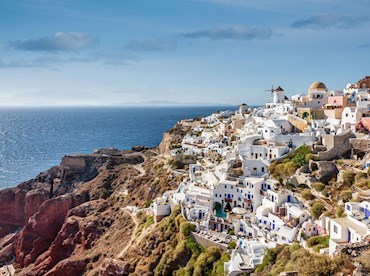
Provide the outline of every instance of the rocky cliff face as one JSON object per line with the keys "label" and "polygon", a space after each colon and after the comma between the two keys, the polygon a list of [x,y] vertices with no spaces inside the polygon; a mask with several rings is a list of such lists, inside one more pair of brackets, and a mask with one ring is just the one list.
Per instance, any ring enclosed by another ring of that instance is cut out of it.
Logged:
{"label": "rocky cliff face", "polygon": [[177,123],[172,129],[168,131],[163,134],[163,138],[159,146],[159,153],[164,156],[170,156],[170,152],[173,148],[177,146],[177,147],[181,146],[181,143],[183,138],[188,132],[191,128],[192,127],[181,125],[183,124]]}
{"label": "rocky cliff face", "polygon": [[6,264],[13,264],[20,275],[98,275],[102,270],[104,264],[108,267],[119,264],[115,259],[130,238],[134,227],[134,222],[128,212],[123,209],[126,205],[135,205],[142,206],[166,189],[177,186],[180,179],[167,179],[168,172],[164,167],[164,162],[157,158],[157,149],[153,149],[138,153],[133,152],[97,153],[90,155],[81,155],[65,157],[60,165],[40,174],[34,179],[21,184],[17,187],[0,191],[0,266]]}

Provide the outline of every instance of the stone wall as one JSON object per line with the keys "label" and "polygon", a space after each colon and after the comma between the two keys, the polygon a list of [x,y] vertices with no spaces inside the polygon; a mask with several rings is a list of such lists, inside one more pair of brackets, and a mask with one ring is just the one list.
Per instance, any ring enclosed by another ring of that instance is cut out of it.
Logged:
{"label": "stone wall", "polygon": [[296,128],[301,131],[305,131],[308,126],[308,122],[299,117],[294,115],[288,114],[288,118],[287,116],[288,122],[289,122]]}
{"label": "stone wall", "polygon": [[359,256],[361,252],[365,251],[370,250],[370,242],[368,241],[361,241],[363,242],[354,243],[350,243],[343,245],[337,246],[336,250],[334,254],[339,254],[337,255],[343,254],[347,255],[351,257],[357,257]]}
{"label": "stone wall", "polygon": [[64,156],[60,165],[66,168],[70,171],[75,173],[80,172],[84,172],[86,169],[86,159],[80,156]]}
{"label": "stone wall", "polygon": [[327,135],[329,134],[322,135],[323,143],[327,148],[328,149],[327,151],[319,152],[316,156],[316,160],[322,161],[323,160],[331,160],[345,154],[346,153],[351,149],[351,145],[349,141],[349,139],[355,137],[351,130],[349,130],[337,135]]}
{"label": "stone wall", "polygon": [[228,246],[226,245],[220,244],[216,242],[210,240],[194,232],[191,232],[190,235],[194,238],[196,242],[206,248],[212,246],[218,246],[223,250],[225,251],[228,250]]}

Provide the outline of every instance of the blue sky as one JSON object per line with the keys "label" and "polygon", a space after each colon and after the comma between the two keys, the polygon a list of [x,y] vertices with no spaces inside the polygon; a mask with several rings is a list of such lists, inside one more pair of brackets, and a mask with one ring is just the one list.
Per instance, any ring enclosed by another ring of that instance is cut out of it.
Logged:
{"label": "blue sky", "polygon": [[370,73],[370,1],[366,0],[193,0],[161,0],[103,1],[16,0],[0,0],[0,105],[108,105],[126,103],[177,102],[181,103],[260,104],[268,100],[269,93],[264,91],[272,85],[281,85],[289,95],[306,91],[310,83],[319,80],[325,83],[329,89],[341,89],[349,82],[354,82]]}

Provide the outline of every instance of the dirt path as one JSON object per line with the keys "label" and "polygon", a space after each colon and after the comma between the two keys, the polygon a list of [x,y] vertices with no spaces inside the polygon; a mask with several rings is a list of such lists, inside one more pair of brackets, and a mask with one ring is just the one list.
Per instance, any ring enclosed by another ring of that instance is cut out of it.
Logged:
{"label": "dirt path", "polygon": [[146,162],[147,158],[146,157],[143,153],[138,153],[143,159],[144,161],[142,163],[134,165],[132,165],[133,168],[137,170],[140,174],[139,177],[143,177],[142,176],[146,175],[146,171],[143,167],[142,165]]}
{"label": "dirt path", "polygon": [[138,222],[136,216],[132,214],[132,213],[127,210],[123,210],[128,214],[129,214],[131,218],[134,223],[134,228],[132,232],[130,240],[127,243],[127,244],[120,252],[117,256],[117,258],[119,258],[123,256],[126,252],[130,246],[131,246],[135,239],[135,235],[138,228]]}

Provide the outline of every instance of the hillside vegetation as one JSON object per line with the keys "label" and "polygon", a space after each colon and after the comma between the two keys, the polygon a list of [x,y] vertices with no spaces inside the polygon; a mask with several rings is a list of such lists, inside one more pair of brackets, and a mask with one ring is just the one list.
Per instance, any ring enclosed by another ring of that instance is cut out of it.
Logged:
{"label": "hillside vegetation", "polygon": [[352,264],[347,256],[337,256],[333,258],[323,255],[314,254],[309,252],[298,244],[291,245],[279,245],[275,248],[269,249],[266,254],[261,265],[256,268],[257,275],[278,275],[282,272],[287,271],[295,271],[299,273],[299,275],[313,275],[317,276],[336,275],[351,275],[354,268]]}
{"label": "hillside vegetation", "polygon": [[270,164],[269,169],[271,176],[278,180],[282,183],[282,180],[287,178],[293,175],[297,169],[308,163],[311,158],[312,160],[312,151],[308,146],[304,145],[294,151],[290,153],[284,158],[280,160],[276,160]]}
{"label": "hillside vegetation", "polygon": [[194,225],[186,221],[181,214],[180,207],[177,207],[168,218],[166,218],[156,225],[155,229],[144,238],[137,247],[133,248],[124,259],[130,264],[130,275],[160,275],[197,276],[207,275],[212,276],[219,276],[224,275],[223,263],[229,259],[228,254],[223,252],[219,247],[212,247],[204,248],[195,242],[189,233],[194,229]]}

